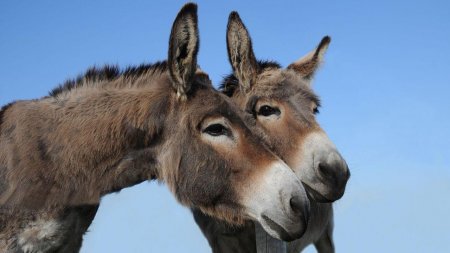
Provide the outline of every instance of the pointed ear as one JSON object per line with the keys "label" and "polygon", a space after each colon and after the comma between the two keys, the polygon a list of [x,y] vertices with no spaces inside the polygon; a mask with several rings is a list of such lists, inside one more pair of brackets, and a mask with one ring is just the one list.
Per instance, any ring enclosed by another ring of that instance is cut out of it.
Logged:
{"label": "pointed ear", "polygon": [[321,41],[316,49],[312,51],[304,57],[293,63],[288,66],[288,69],[292,69],[307,79],[311,79],[323,60],[324,55],[326,51],[331,40],[330,36],[325,36]]}
{"label": "pointed ear", "polygon": [[244,91],[249,90],[256,80],[258,65],[252,48],[252,44],[250,36],[245,26],[239,16],[237,12],[230,12],[227,28],[227,48],[229,60],[235,75],[238,78],[240,86]]}
{"label": "pointed ear", "polygon": [[192,3],[187,3],[179,12],[173,24],[170,36],[168,58],[168,63],[170,75],[172,79],[173,85],[177,93],[177,96],[183,100],[185,100],[189,91],[190,91],[197,66],[197,56],[199,44],[197,9],[197,5]]}

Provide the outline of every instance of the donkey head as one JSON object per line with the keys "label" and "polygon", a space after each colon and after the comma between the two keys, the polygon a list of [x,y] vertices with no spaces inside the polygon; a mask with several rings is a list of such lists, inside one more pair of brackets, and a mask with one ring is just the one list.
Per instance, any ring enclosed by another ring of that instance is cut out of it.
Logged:
{"label": "donkey head", "polygon": [[323,38],[318,47],[303,58],[283,69],[276,63],[270,62],[258,62],[253,52],[251,39],[247,30],[236,11],[230,14],[227,30],[227,45],[229,60],[232,66],[234,73],[225,79],[222,90],[235,101],[239,106],[252,115],[264,132],[272,150],[284,160],[292,168],[303,183],[310,197],[319,202],[329,202],[334,201],[342,197],[350,174],[346,163],[317,122],[315,115],[320,104],[318,98],[311,89],[311,80],[321,61],[330,41],[329,37]]}
{"label": "donkey head", "polygon": [[159,178],[164,181],[182,204],[191,207],[195,207],[212,216],[223,219],[231,223],[238,224],[247,219],[257,220],[262,224],[269,234],[280,239],[291,240],[299,237],[304,233],[309,215],[309,201],[302,185],[289,167],[266,147],[250,128],[256,122],[240,110],[230,99],[213,88],[206,74],[198,70],[196,61],[199,44],[196,8],[195,4],[187,4],[179,13],[173,25],[170,40],[168,65],[172,89],[169,96],[168,113],[164,135],[167,140],[158,162],[160,165]]}

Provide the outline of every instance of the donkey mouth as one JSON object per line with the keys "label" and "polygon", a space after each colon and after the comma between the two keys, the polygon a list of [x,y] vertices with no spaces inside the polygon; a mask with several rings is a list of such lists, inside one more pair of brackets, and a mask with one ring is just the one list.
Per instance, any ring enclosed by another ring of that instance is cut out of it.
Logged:
{"label": "donkey mouth", "polygon": [[262,217],[267,226],[274,231],[277,231],[278,235],[282,241],[292,241],[299,238],[303,235],[306,230],[306,227],[305,229],[301,229],[291,234],[289,233],[280,225],[267,216],[266,215],[262,215]]}
{"label": "donkey mouth", "polygon": [[321,194],[317,191],[308,185],[302,182],[303,185],[306,191],[307,195],[309,199],[315,201],[319,203],[330,203],[334,201],[329,199],[328,198]]}

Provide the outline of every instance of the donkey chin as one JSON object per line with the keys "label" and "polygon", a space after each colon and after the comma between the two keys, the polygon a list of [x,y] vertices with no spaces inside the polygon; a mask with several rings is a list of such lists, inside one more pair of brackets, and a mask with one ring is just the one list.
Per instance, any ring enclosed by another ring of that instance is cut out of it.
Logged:
{"label": "donkey chin", "polygon": [[291,241],[301,237],[305,232],[308,224],[310,213],[310,203],[306,192],[298,178],[284,162],[280,161],[272,165],[268,172],[261,176],[259,182],[251,187],[247,192],[248,196],[245,200],[247,212],[251,219],[258,221],[268,234],[275,238],[286,241]]}

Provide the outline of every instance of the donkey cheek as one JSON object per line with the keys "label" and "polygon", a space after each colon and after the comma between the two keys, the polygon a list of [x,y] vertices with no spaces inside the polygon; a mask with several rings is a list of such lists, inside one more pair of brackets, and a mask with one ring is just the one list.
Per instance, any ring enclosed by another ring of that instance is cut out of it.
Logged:
{"label": "donkey cheek", "polygon": [[7,168],[2,166],[0,166],[0,195],[5,191],[6,191],[8,184],[7,186],[6,179],[6,174]]}
{"label": "donkey cheek", "polygon": [[[230,177],[227,169],[219,166],[215,162],[201,163],[197,161],[205,161],[205,159],[195,159],[191,156],[187,156],[181,160],[179,173],[178,174],[178,182],[176,185],[176,192],[182,203],[189,203],[193,205],[206,207],[215,205],[220,202],[223,202],[224,196],[232,195],[230,189]],[[197,164],[197,166],[192,166],[193,164]],[[192,168],[190,169],[183,169],[185,168]]]}
{"label": "donkey cheek", "polygon": [[196,182],[188,187],[188,189],[182,189],[189,196],[185,196],[190,199],[190,201],[193,205],[207,207],[216,206],[220,204],[224,204],[228,202],[232,199],[232,195],[230,190],[224,184],[218,183],[205,182],[201,180],[197,180]]}

